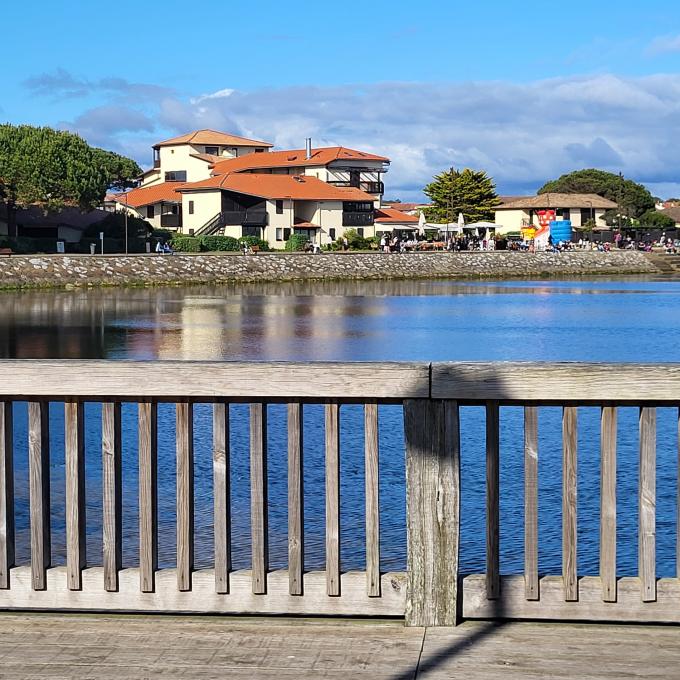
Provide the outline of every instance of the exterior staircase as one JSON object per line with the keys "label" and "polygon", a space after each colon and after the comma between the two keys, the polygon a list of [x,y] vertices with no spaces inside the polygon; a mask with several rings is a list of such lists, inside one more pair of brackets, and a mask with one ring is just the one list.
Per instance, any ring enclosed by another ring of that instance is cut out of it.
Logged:
{"label": "exterior staircase", "polygon": [[194,233],[195,236],[207,236],[218,235],[222,233],[224,229],[224,221],[222,211],[208,221]]}
{"label": "exterior staircase", "polygon": [[650,253],[645,254],[649,260],[656,266],[660,273],[669,275],[680,276],[680,254]]}

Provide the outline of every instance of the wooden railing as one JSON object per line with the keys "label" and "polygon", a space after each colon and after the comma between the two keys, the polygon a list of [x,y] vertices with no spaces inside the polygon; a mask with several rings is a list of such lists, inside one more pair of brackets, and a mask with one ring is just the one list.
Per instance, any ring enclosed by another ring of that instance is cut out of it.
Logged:
{"label": "wooden railing", "polygon": [[[656,407],[680,403],[680,365],[403,363],[299,364],[201,362],[9,361],[0,361],[0,608],[406,616],[410,625],[451,625],[461,618],[541,618],[680,622],[680,580],[655,578],[655,533]],[[461,576],[458,567],[460,532],[461,408],[483,405],[486,413],[486,573]],[[380,523],[379,407],[382,403],[403,407],[406,481],[407,572],[384,573],[381,568]],[[340,506],[341,404],[364,404],[365,570],[343,573],[341,562],[342,534]],[[500,555],[500,435],[505,405],[524,408],[524,575],[502,575]],[[600,574],[580,576],[577,569],[577,407],[601,407]],[[538,434],[541,406],[562,406],[562,574],[539,575]],[[616,470],[617,406],[639,406],[639,576],[618,578],[616,563]],[[312,491],[325,497],[325,570],[305,572],[305,551],[303,411],[308,404],[323,404],[325,488]],[[288,569],[269,570],[267,404],[287,403],[287,489]],[[249,404],[251,569],[231,569],[231,499],[230,404]],[[211,569],[194,568],[194,404],[212,403],[212,485],[214,552]],[[176,568],[158,568],[159,403],[175,402],[176,478]],[[84,403],[101,402],[102,567],[87,566]],[[136,567],[122,567],[123,421],[120,404],[137,403],[139,549]],[[64,403],[65,506],[66,565],[52,568],[49,402]],[[27,402],[30,525],[30,565],[15,565],[14,402]]]}

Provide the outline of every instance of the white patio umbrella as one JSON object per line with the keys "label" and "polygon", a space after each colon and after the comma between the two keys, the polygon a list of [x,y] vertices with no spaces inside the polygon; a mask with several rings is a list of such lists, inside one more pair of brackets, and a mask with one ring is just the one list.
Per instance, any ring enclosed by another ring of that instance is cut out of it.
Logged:
{"label": "white patio umbrella", "polygon": [[423,210],[419,211],[418,229],[418,233],[424,236],[425,230],[426,221]]}
{"label": "white patio umbrella", "polygon": [[462,212],[459,212],[458,217],[457,228],[458,226],[457,232],[462,233],[465,225],[465,221],[464,216]]}

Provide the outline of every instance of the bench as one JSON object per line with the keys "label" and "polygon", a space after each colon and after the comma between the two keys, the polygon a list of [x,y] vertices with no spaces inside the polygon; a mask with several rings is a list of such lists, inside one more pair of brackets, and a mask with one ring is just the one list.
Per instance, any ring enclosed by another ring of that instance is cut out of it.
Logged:
{"label": "bench", "polygon": [[3,255],[8,257],[12,255],[13,253],[12,249],[10,248],[0,248],[0,255]]}
{"label": "bench", "polygon": [[254,245],[250,247],[250,252],[253,254],[257,254],[259,251],[260,253],[260,247],[256,245]]}

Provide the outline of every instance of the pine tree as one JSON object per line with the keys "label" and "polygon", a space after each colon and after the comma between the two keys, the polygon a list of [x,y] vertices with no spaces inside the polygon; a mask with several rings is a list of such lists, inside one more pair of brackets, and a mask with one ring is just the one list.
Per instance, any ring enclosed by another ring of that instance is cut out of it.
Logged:
{"label": "pine tree", "polygon": [[433,201],[433,206],[425,211],[428,220],[441,223],[457,221],[459,213],[463,213],[466,223],[493,219],[495,206],[499,204],[493,181],[484,171],[476,171],[467,168],[461,171],[452,168],[435,176],[432,182],[424,188],[424,193]]}

